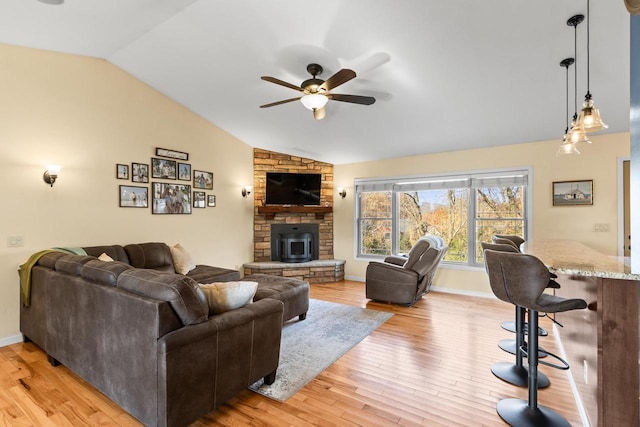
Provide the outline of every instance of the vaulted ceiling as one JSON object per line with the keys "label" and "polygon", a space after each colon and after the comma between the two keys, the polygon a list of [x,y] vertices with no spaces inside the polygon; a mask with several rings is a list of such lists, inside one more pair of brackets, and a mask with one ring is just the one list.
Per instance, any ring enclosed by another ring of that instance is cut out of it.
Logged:
{"label": "vaulted ceiling", "polygon": [[[565,127],[565,69],[558,65],[562,59],[574,56],[574,30],[565,23],[574,13],[586,14],[587,0],[326,0],[320,3],[306,0],[67,0],[57,7],[34,0],[3,0],[0,4],[0,43],[17,45],[103,58],[252,146],[338,164],[385,158],[556,139],[560,143]],[[629,15],[622,0],[592,0],[590,7],[590,89],[611,133],[629,131]],[[310,62],[324,66],[324,80],[342,68],[351,68],[359,75],[333,92],[371,96],[378,100],[370,107],[329,100],[326,119],[317,121],[298,101],[260,110],[259,105],[299,96],[294,90],[260,80],[261,75],[271,76],[296,85],[310,77],[305,68]],[[578,109],[586,91],[586,21],[578,26]],[[574,112],[573,67],[570,76],[570,115]]]}

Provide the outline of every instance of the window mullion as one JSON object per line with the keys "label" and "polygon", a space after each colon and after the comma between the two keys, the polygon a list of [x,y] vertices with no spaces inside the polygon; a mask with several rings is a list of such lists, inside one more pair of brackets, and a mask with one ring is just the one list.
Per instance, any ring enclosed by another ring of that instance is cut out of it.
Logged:
{"label": "window mullion", "polygon": [[469,197],[467,213],[467,221],[468,225],[467,232],[468,232],[467,239],[467,256],[468,254],[467,262],[470,266],[476,264],[476,254],[477,226],[476,222],[477,214],[477,189],[472,187],[473,188],[469,188]]}
{"label": "window mullion", "polygon": [[392,233],[391,240],[392,244],[391,253],[394,254],[399,254],[399,219],[400,215],[398,197],[398,191],[392,191]]}

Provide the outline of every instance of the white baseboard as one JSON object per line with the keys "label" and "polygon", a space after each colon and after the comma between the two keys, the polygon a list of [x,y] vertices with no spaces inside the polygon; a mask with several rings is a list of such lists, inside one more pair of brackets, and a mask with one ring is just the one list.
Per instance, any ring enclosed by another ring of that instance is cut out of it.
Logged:
{"label": "white baseboard", "polygon": [[433,291],[445,293],[456,294],[470,296],[486,298],[497,299],[493,293],[490,293],[475,291],[466,290],[450,288],[434,286],[432,286],[431,289]]}
{"label": "white baseboard", "polygon": [[24,341],[23,340],[22,334],[16,334],[16,335],[0,338],[0,347],[2,347],[10,345],[17,343]]}
{"label": "white baseboard", "polygon": [[[570,369],[566,371],[567,373],[572,392],[576,403],[583,426],[584,427],[591,427],[582,401],[578,391],[577,386],[573,377]],[[556,324],[553,324],[554,336],[557,345],[559,349],[560,357],[565,360],[568,360],[559,336],[559,330]]]}
{"label": "white baseboard", "polygon": [[[488,293],[484,292],[455,289],[443,287],[432,286],[431,290],[438,292],[456,294],[470,296],[488,298],[496,298],[493,293]],[[360,282],[365,282],[365,278],[356,276],[345,276],[345,280],[355,281]]]}

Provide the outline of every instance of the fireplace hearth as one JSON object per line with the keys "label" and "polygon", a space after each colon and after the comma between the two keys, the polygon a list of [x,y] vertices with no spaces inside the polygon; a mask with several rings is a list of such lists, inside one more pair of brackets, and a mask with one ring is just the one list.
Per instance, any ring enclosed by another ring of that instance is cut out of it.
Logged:
{"label": "fireplace hearth", "polygon": [[271,224],[271,260],[292,263],[307,262],[318,259],[319,247],[319,228],[317,224],[298,224],[294,225],[284,224]]}

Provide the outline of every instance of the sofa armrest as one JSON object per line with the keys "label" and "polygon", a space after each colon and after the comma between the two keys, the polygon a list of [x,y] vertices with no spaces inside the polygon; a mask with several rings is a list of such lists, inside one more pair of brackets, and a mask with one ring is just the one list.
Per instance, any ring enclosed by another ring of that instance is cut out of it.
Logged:
{"label": "sofa armrest", "polygon": [[384,261],[386,263],[395,264],[393,265],[403,266],[406,262],[409,259],[405,256],[395,255],[390,255],[385,258]]}

